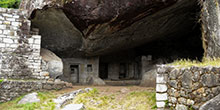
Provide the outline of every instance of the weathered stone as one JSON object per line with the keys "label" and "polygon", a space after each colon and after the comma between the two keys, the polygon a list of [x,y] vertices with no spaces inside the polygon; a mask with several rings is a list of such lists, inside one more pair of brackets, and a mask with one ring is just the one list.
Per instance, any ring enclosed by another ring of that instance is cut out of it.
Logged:
{"label": "weathered stone", "polygon": [[167,87],[166,84],[157,84],[156,88],[156,92],[166,92],[167,91]]}
{"label": "weathered stone", "polygon": [[174,88],[178,88],[178,82],[175,80],[171,80],[168,82],[170,86]]}
{"label": "weathered stone", "polygon": [[40,55],[41,55],[43,60],[48,64],[44,65],[48,67],[48,70],[46,71],[48,71],[51,78],[57,78],[59,76],[63,74],[63,63],[61,59],[52,52],[46,49],[41,49]]}
{"label": "weathered stone", "polygon": [[165,102],[156,102],[156,104],[158,108],[162,108],[165,107]]}
{"label": "weathered stone", "polygon": [[193,78],[191,79],[195,82],[198,82],[200,79],[200,73],[201,72],[197,71],[193,73]]}
{"label": "weathered stone", "polygon": [[201,83],[205,86],[211,87],[216,86],[217,82],[217,78],[216,75],[212,74],[205,74],[203,75],[202,75],[201,79]]}
{"label": "weathered stone", "polygon": [[192,73],[186,70],[186,72],[185,70],[182,76],[182,86],[185,88],[192,88]]}
{"label": "weathered stone", "polygon": [[30,93],[30,94],[24,96],[18,103],[18,104],[22,104],[33,103],[40,102],[40,99],[36,96],[38,95],[35,91],[34,93]]}
{"label": "weathered stone", "polygon": [[164,101],[168,100],[168,96],[167,93],[156,93],[156,100],[159,101]]}
{"label": "weathered stone", "polygon": [[[58,97],[58,98],[52,100],[56,103],[56,109],[60,109],[63,105],[67,104],[68,102],[73,100],[78,94],[88,92],[91,90],[93,89],[91,89],[87,88],[83,90],[81,89],[67,93],[66,93],[63,95]],[[73,105],[70,105],[71,108]],[[71,110],[74,109],[73,107]],[[82,106],[81,106],[79,107],[84,107]],[[79,106],[78,104],[77,107]],[[67,110],[66,108],[65,110]],[[76,110],[78,110],[77,108]],[[80,108],[79,110],[81,110]]]}
{"label": "weathered stone", "polygon": [[86,79],[89,81],[87,81],[89,85],[103,86],[105,85],[105,83],[102,79],[98,77],[91,76]]}
{"label": "weathered stone", "polygon": [[156,69],[152,69],[148,71],[143,73],[142,76],[142,77],[141,81],[140,86],[151,87],[155,87],[156,85],[156,76],[157,74]]}
{"label": "weathered stone", "polygon": [[220,106],[220,95],[219,95],[215,97],[204,104],[198,109],[201,110],[219,110],[220,108],[219,104]]}
{"label": "weathered stone", "polygon": [[185,104],[184,105],[188,102],[187,101],[185,98],[181,97],[177,99],[179,100],[177,101],[181,104]]}
{"label": "weathered stone", "polygon": [[195,105],[194,104],[195,102],[193,100],[187,99],[186,105],[187,104],[189,106]]}
{"label": "weathered stone", "polygon": [[175,109],[178,110],[188,110],[187,106],[179,104],[177,104]]}
{"label": "weathered stone", "polygon": [[157,74],[156,84],[157,83],[161,83],[159,84],[163,83],[163,84],[167,83],[167,81],[168,75],[166,74]]}
{"label": "weathered stone", "polygon": [[177,78],[179,74],[179,70],[178,69],[174,69],[169,73],[169,78],[172,80],[178,79]]}
{"label": "weathered stone", "polygon": [[177,98],[175,97],[169,97],[169,102],[173,103],[173,104],[177,103]]}

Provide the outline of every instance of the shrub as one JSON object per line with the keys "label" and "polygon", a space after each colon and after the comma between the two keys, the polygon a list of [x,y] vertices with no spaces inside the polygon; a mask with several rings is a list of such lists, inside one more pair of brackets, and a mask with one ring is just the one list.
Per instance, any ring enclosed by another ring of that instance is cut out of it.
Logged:
{"label": "shrub", "polygon": [[5,8],[19,8],[20,0],[0,0],[0,7]]}

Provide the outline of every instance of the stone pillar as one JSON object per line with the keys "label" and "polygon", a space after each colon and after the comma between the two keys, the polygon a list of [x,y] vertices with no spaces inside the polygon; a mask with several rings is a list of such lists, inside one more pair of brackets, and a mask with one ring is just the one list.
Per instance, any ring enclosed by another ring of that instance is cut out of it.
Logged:
{"label": "stone pillar", "polygon": [[118,80],[119,78],[120,65],[116,63],[109,63],[108,68],[108,77],[109,79]]}
{"label": "stone pillar", "polygon": [[204,54],[205,57],[209,58],[213,58],[220,57],[220,12],[219,5],[220,1],[218,0],[201,0],[202,9],[201,12],[202,27],[203,41],[203,47],[205,51]]}

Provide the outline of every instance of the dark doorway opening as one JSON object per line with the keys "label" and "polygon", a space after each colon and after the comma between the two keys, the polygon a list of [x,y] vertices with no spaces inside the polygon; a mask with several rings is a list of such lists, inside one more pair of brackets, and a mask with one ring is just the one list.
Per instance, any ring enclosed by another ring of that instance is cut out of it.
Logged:
{"label": "dark doorway opening", "polygon": [[100,65],[99,70],[99,77],[102,79],[108,79],[108,63],[100,63],[99,67]]}
{"label": "dark doorway opening", "polygon": [[71,75],[71,80],[78,80],[75,82],[79,83],[79,65],[73,64],[75,65],[70,65]]}

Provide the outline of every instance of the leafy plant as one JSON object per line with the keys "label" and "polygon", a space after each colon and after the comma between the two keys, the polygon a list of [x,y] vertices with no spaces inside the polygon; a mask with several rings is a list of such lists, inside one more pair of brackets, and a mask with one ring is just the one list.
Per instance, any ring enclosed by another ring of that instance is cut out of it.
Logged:
{"label": "leafy plant", "polygon": [[19,5],[21,0],[0,0],[0,7],[5,8],[19,8]]}

